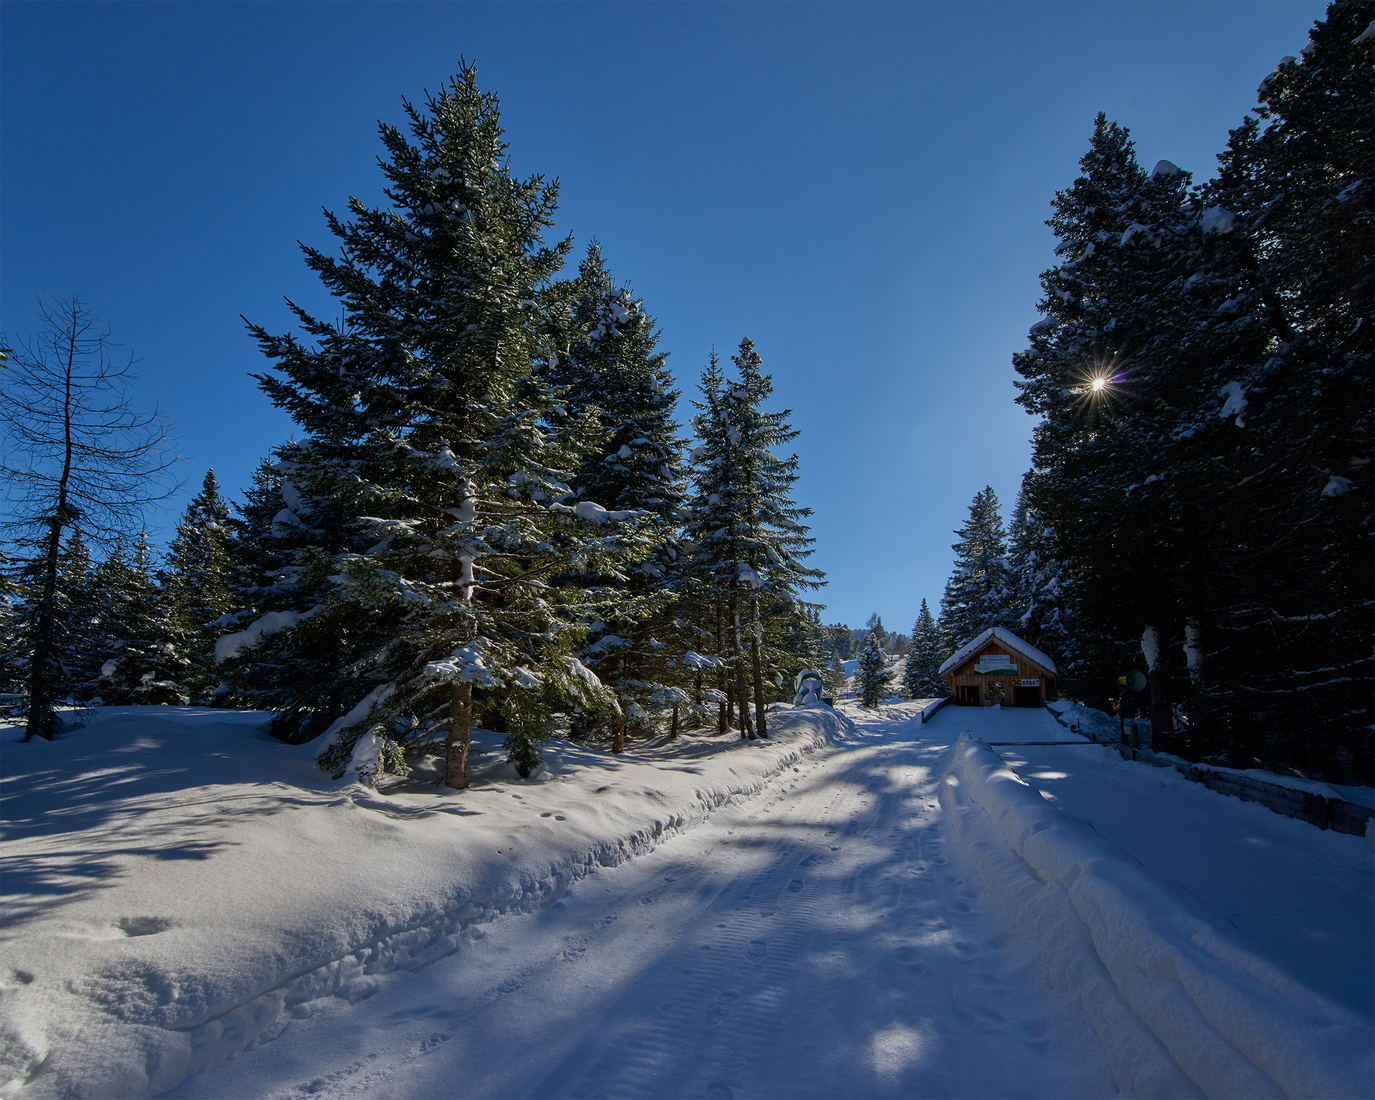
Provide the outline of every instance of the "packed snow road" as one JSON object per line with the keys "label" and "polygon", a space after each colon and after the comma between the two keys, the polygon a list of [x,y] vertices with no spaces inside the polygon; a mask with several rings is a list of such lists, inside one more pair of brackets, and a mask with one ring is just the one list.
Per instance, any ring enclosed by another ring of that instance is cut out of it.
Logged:
{"label": "packed snow road", "polygon": [[801,762],[762,791],[637,859],[581,880],[552,908],[474,928],[458,952],[416,973],[381,976],[360,1003],[331,997],[297,1006],[298,1018],[276,1039],[186,1083],[170,1095],[187,1098],[400,1097],[1106,1097],[1118,1092],[1100,1044],[1074,996],[1052,990],[1029,942],[992,907],[949,836],[936,789],[960,723],[946,719],[921,727],[910,704],[850,713],[859,726],[847,744]]}

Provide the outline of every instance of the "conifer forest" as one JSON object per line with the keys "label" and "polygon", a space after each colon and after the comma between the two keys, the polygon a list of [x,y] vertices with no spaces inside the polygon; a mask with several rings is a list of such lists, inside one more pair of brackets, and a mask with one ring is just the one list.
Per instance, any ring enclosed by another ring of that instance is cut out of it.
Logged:
{"label": "conifer forest", "polygon": [[[189,703],[274,710],[273,734],[294,744],[351,718],[323,765],[338,770],[364,738],[379,770],[405,772],[407,754],[443,745],[451,785],[463,786],[467,734],[475,721],[506,732],[512,760],[529,769],[556,724],[621,751],[628,738],[704,725],[767,738],[766,703],[789,697],[795,670],[864,649],[864,633],[822,626],[805,508],[793,499],[793,434],[760,354],[747,337],[725,364],[711,355],[684,426],[650,312],[605,265],[595,241],[575,258],[571,241],[553,239],[557,188],[540,177],[512,178],[495,95],[466,67],[438,94],[407,110],[409,129],[380,128],[386,204],[326,215],[334,250],[303,246],[305,261],[339,306],[338,321],[296,310],[297,332],[248,327],[262,354],[261,390],[299,426],[232,504],[209,472],[161,556],[138,537],[139,506],[161,453],[100,404],[128,397],[113,378],[89,373],[107,355],[90,305],[75,299],[50,308],[45,330],[10,353],[6,409],[11,496],[3,618],[3,690],[24,700],[28,737],[52,735],[58,702]],[[975,494],[938,615],[914,624],[913,691],[940,693],[935,667],[963,641],[997,624],[1062,657],[1068,694],[1111,710],[1119,671],[1148,665],[1150,717],[1180,755],[1371,778],[1370,339],[1361,322],[1370,294],[1370,110],[1358,3],[1336,5],[1302,59],[1288,59],[1261,85],[1259,106],[1233,130],[1216,177],[1200,182],[1168,162],[1139,165],[1127,129],[1099,115],[1077,177],[1053,197],[1056,263],[1043,274],[1042,319],[1015,358],[1018,402],[1036,416],[1033,463],[1005,528],[991,487]],[[85,434],[69,455],[57,447],[63,417]],[[90,401],[63,402],[61,382],[78,376]],[[127,467],[85,475],[115,454]]]}
{"label": "conifer forest", "polygon": [[[922,592],[900,574],[902,620],[835,621],[816,525],[848,502],[808,493],[796,409],[809,395],[761,332],[723,332],[717,347],[668,351],[655,309],[610,249],[560,228],[558,163],[532,173],[487,72],[468,62],[378,127],[371,181],[299,245],[312,292],[283,287],[279,314],[242,317],[242,346],[263,405],[293,425],[241,486],[177,461],[177,431],[135,381],[118,319],[81,293],[42,299],[38,327],[0,340],[0,706],[20,790],[14,836],[43,843],[90,798],[120,814],[122,757],[88,755],[97,735],[160,747],[172,776],[197,721],[224,741],[203,764],[250,801],[159,855],[158,876],[266,852],[224,879],[270,924],[281,894],[298,907],[258,939],[205,916],[236,961],[202,981],[170,947],[212,895],[162,885],[98,919],[73,908],[58,934],[129,952],[97,964],[48,948],[0,973],[0,1085],[8,1096],[601,1095],[1372,1096],[1370,1082],[1369,924],[1357,901],[1375,768],[1373,389],[1375,272],[1375,2],[1333,0],[1301,49],[1266,76],[1206,175],[1139,155],[1126,119],[1087,114],[1080,160],[1045,199],[1052,242],[1025,342],[1006,348],[1009,385],[988,399],[1020,410],[1032,456],[1014,500],[970,476],[944,592]],[[6,875],[35,920],[85,876],[133,851],[134,826],[89,851],[24,855]],[[826,1035],[858,1070],[807,1076],[819,1047],[764,976],[805,960],[808,1014],[850,1005]],[[573,967],[617,921],[638,931],[615,954],[629,991],[604,1031]],[[973,711],[954,674],[981,645],[1036,691],[1034,714],[1011,713],[1012,691]],[[700,932],[661,932],[677,878],[732,911]],[[475,960],[441,995],[385,983],[457,952]],[[569,1019],[530,1025],[530,1057],[507,1044],[534,1016],[503,1015],[525,981]],[[467,1044],[509,1054],[461,1083],[423,1073]],[[1033,996],[999,945],[1006,919],[1050,976]],[[1291,794],[1298,809],[1214,806],[1247,783]],[[291,830],[328,811],[328,851],[360,853],[341,871]],[[1223,880],[1290,906],[1278,917],[1207,891]],[[594,874],[637,904],[578,899],[579,879]],[[310,1066],[273,1038],[289,1025],[315,1037]],[[914,467],[898,510],[921,512],[929,473]],[[681,853],[708,829],[728,871]],[[921,982],[943,991],[915,1016],[901,1005]],[[931,1076],[935,1050],[957,1051],[961,1076]],[[133,796],[156,801],[174,782],[152,771]],[[166,538],[149,516],[169,500],[182,511]],[[1289,859],[1316,901],[1280,886]],[[850,440],[874,464],[891,440]]]}

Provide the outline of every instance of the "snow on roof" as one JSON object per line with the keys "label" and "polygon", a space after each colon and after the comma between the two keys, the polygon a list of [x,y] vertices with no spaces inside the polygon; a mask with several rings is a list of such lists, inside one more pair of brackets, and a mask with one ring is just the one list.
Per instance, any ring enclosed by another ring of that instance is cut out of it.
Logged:
{"label": "snow on roof", "polygon": [[992,627],[962,646],[939,667],[938,674],[942,675],[974,654],[989,641],[997,640],[1014,653],[1031,661],[1053,674],[1059,675],[1054,661],[1050,657],[1027,643],[1005,628],[999,627]]}

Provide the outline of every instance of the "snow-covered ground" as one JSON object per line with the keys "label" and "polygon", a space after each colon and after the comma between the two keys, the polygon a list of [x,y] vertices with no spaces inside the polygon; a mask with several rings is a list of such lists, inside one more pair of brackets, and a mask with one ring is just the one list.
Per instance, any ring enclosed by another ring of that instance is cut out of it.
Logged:
{"label": "snow-covered ground", "polygon": [[[955,742],[966,729],[987,741],[1069,739],[1045,712],[944,708],[921,725],[918,702],[880,708],[778,712],[773,744],[695,737],[614,758],[556,742],[548,771],[521,782],[492,756],[480,757],[475,789],[457,796],[419,780],[382,794],[328,779],[310,763],[314,749],[276,744],[259,732],[262,716],[176,708],[131,708],[57,743],[6,747],[8,923],[0,949],[0,1060],[6,1097],[175,1095],[184,1097],[859,1096],[1370,1095],[1368,1060],[1371,856],[1362,839],[1326,833],[1091,747],[999,750],[1050,802],[1018,783],[978,741]],[[1219,1014],[1230,1069],[1189,1069],[1190,1040],[1134,1015],[1144,977],[1122,972],[1124,928],[1161,939],[1145,978],[1189,992],[1193,1012]],[[1149,901],[1071,928],[1087,888],[1050,881],[1070,864],[1087,885],[1142,880],[1119,897]],[[1291,1050],[1283,1030],[1313,1039],[1310,1063],[1246,1048],[1247,1042]],[[1030,812],[1039,849],[1011,826]]]}

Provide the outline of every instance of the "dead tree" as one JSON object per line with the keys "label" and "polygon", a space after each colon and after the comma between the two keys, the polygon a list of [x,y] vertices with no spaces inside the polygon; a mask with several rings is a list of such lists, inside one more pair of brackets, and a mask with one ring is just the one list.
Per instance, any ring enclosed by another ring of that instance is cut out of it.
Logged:
{"label": "dead tree", "polygon": [[138,413],[129,399],[132,359],[116,364],[108,329],[79,298],[39,304],[40,332],[15,346],[0,377],[0,425],[5,434],[0,474],[5,481],[9,515],[0,528],[15,546],[31,580],[26,742],[36,736],[51,739],[61,726],[54,706],[63,656],[59,562],[64,528],[78,524],[86,535],[100,541],[131,530],[141,518],[146,505],[174,491],[164,478],[175,458],[170,452],[167,428],[158,412]]}

